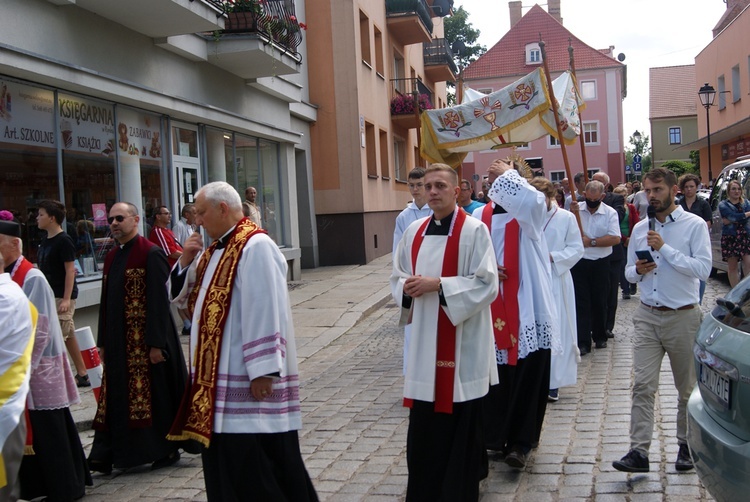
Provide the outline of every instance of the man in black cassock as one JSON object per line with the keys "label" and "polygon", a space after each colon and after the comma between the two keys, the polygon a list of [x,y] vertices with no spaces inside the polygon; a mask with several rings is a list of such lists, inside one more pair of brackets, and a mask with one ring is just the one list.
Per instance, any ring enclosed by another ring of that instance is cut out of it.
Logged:
{"label": "man in black cassock", "polygon": [[138,209],[130,203],[120,202],[111,207],[108,220],[112,235],[118,243],[105,259],[99,320],[98,345],[104,365],[104,376],[93,426],[96,432],[88,461],[92,471],[110,473],[113,467],[126,468],[148,463],[155,469],[178,462],[180,443],[165,439],[176,413],[187,382],[187,372],[177,333],[171,317],[165,284],[169,274],[168,262],[162,250],[138,234]]}

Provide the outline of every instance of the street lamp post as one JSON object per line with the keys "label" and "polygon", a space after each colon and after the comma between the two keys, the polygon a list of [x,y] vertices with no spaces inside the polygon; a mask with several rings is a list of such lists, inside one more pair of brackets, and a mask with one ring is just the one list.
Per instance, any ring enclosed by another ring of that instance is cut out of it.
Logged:
{"label": "street lamp post", "polygon": [[711,137],[709,117],[709,108],[713,105],[716,94],[715,89],[707,83],[705,83],[698,92],[701,103],[706,108],[707,138],[707,143],[708,149],[707,153],[708,157],[708,169],[709,185],[713,180],[712,166],[711,159]]}

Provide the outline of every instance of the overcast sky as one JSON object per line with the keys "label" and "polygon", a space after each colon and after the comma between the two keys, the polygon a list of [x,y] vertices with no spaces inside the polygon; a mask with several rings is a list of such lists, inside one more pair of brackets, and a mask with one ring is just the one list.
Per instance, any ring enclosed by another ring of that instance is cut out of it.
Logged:
{"label": "overcast sky", "polygon": [[[656,67],[694,64],[694,58],[712,39],[712,30],[727,8],[723,0],[561,0],[561,13],[564,26],[586,44],[596,49],[614,46],[614,54],[624,53],[626,57],[624,62],[627,66],[627,97],[623,100],[624,120],[624,141],[636,130],[650,134],[648,119],[648,68]],[[484,0],[455,0],[454,7],[462,6],[469,14],[469,22],[481,32],[479,42],[490,49],[510,28],[508,1]],[[523,15],[536,3],[524,0]],[[696,83],[696,95],[703,82]],[[546,10],[546,1],[539,4]]]}

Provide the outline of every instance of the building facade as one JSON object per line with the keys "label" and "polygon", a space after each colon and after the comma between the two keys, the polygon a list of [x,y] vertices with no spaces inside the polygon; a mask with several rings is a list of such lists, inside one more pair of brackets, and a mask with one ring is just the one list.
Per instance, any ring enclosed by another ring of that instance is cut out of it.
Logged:
{"label": "building facade", "polygon": [[[543,65],[539,43],[540,37],[544,40],[549,69],[553,79],[570,68],[568,46],[573,47],[578,88],[587,105],[582,112],[583,131],[581,136],[585,141],[587,166],[590,175],[598,171],[608,172],[613,184],[625,180],[622,101],[626,95],[626,67],[614,57],[614,47],[598,50],[588,46],[563,26],[560,0],[552,0],[547,3],[549,12],[535,4],[523,17],[521,1],[509,2],[511,28],[496,44],[463,71],[463,84],[481,92],[489,93],[502,88]],[[544,175],[553,181],[559,181],[566,176],[561,147],[555,138],[549,135],[517,148],[517,153],[526,159],[535,171],[543,170]],[[505,157],[513,152],[506,149],[470,153],[463,164],[463,178],[475,180],[475,190],[481,190],[480,180],[493,160]],[[583,171],[582,149],[577,143],[566,148],[572,174]]]}
{"label": "building facade", "polygon": [[418,151],[418,109],[446,106],[445,82],[454,79],[456,70],[450,50],[443,38],[442,16],[447,14],[452,3],[444,0],[307,0],[309,45],[310,99],[317,106],[317,120],[311,128],[311,138],[314,194],[321,265],[360,264],[391,252],[395,218],[411,198],[407,188],[407,173],[416,166],[426,166]]}
{"label": "building facade", "polygon": [[11,210],[24,228],[24,254],[34,262],[40,235],[35,220],[37,201],[47,198],[60,199],[69,208],[65,228],[78,245],[79,290],[77,323],[96,325],[104,254],[113,246],[106,221],[107,211],[115,201],[130,201],[138,207],[146,235],[155,208],[165,204],[178,219],[181,209],[204,183],[221,180],[231,183],[242,196],[246,186],[256,186],[265,229],[280,247],[290,266],[290,278],[298,278],[303,254],[314,264],[316,255],[310,176],[309,124],[315,120],[316,108],[309,104],[307,85],[303,0],[267,0],[249,24],[238,25],[237,16],[227,12],[225,3],[214,0],[4,0],[0,22],[0,209]]}
{"label": "building facade", "polygon": [[[694,90],[694,97],[698,114],[698,140],[685,146],[686,150],[700,150],[700,163],[703,179],[717,178],[723,167],[736,161],[737,157],[750,154],[750,91],[750,3],[743,0],[728,0],[727,5],[727,13],[722,18],[714,31],[714,38],[695,58],[696,84]],[[699,101],[698,90],[706,82],[716,90],[715,102],[708,110],[708,125],[706,118],[706,111]],[[708,140],[707,133],[710,124],[711,164],[711,172],[709,176]]]}
{"label": "building facade", "polygon": [[660,168],[666,161],[675,160],[690,162],[689,151],[680,148],[698,139],[698,117],[696,109],[696,92],[695,65],[683,65],[679,66],[649,68],[649,118],[653,168]]}

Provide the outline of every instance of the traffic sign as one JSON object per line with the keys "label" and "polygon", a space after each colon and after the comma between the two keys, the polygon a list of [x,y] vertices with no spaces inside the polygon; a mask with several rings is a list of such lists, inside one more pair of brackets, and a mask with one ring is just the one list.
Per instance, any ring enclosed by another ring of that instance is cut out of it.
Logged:
{"label": "traffic sign", "polygon": [[476,174],[476,173],[472,175],[472,177],[473,181],[478,182],[480,178],[479,174]]}
{"label": "traffic sign", "polygon": [[642,157],[640,154],[636,153],[633,157],[633,163],[636,164],[640,164],[642,161]]}
{"label": "traffic sign", "polygon": [[625,172],[626,174],[630,174],[631,172],[631,165],[626,165],[625,168]]}
{"label": "traffic sign", "polygon": [[633,167],[634,165],[634,172],[638,173],[642,171],[642,164],[639,162],[634,162]]}

